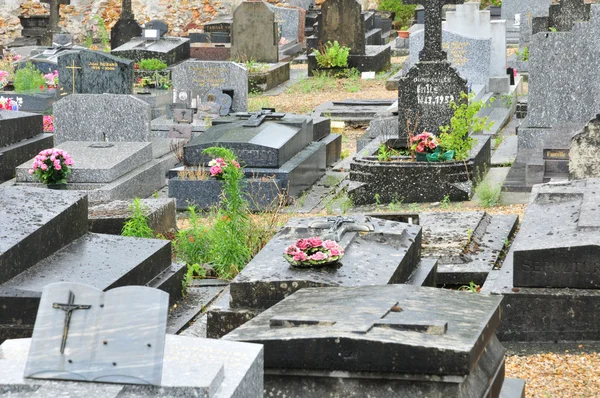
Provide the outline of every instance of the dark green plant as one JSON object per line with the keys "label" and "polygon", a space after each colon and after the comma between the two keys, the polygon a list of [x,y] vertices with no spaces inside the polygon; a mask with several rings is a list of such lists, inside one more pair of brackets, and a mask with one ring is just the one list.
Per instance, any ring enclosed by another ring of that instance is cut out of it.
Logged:
{"label": "dark green plant", "polygon": [[28,62],[24,67],[19,69],[15,72],[14,79],[14,87],[16,92],[25,92],[40,91],[44,88],[46,84],[46,80],[44,79],[43,75],[32,63]]}
{"label": "dark green plant", "polygon": [[415,10],[417,5],[404,5],[402,0],[379,0],[377,9],[380,10],[395,12],[395,21],[397,21],[397,25],[402,27],[406,27],[411,25],[414,18]]}
{"label": "dark green plant", "polygon": [[151,58],[149,59],[143,59],[139,61],[138,65],[141,71],[142,70],[147,70],[156,71],[163,70],[167,68],[167,64],[160,60],[155,58]]}
{"label": "dark green plant", "polygon": [[324,68],[332,68],[339,67],[344,68],[348,66],[348,59],[350,48],[341,45],[336,41],[332,42],[334,43],[329,42],[325,45],[321,45],[319,49],[314,51],[313,53],[316,57],[317,63],[319,67]]}
{"label": "dark green plant", "polygon": [[190,228],[178,231],[174,242],[175,250],[177,258],[189,265],[197,263],[206,263],[210,261],[209,257],[210,245],[210,238],[208,232],[208,228],[201,224],[200,219],[194,207],[188,207],[189,219]]}
{"label": "dark green plant", "polygon": [[121,235],[125,236],[143,238],[155,238],[154,233],[148,224],[148,218],[145,214],[146,209],[139,198],[135,198],[129,208],[132,213],[127,219],[123,227]]}
{"label": "dark green plant", "polygon": [[206,278],[206,270],[199,264],[196,263],[192,264],[187,264],[187,271],[182,281],[182,292],[184,296],[187,292],[188,287],[192,280],[196,278],[201,279]]}
{"label": "dark green plant", "polygon": [[481,101],[472,101],[474,94],[468,95],[461,92],[461,101],[458,103],[452,101],[449,106],[454,110],[454,114],[450,121],[450,125],[442,126],[440,128],[441,133],[439,137],[440,146],[446,151],[454,151],[455,159],[460,161],[467,159],[475,141],[470,135],[471,132],[481,132],[488,129],[492,126],[493,122],[489,122],[487,117],[481,118],[476,116],[479,110],[487,106]]}

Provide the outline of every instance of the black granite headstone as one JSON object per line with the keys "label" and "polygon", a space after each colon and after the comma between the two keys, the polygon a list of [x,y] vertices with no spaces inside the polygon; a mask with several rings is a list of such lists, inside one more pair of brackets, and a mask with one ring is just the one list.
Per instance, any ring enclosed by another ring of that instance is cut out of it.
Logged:
{"label": "black granite headstone", "polygon": [[461,93],[469,93],[466,79],[462,78],[446,59],[446,54],[442,47],[442,7],[446,4],[461,4],[464,0],[407,0],[407,4],[422,4],[425,9],[425,41],[423,49],[419,54],[420,60],[399,83],[399,138],[407,137],[411,133],[416,133],[427,131],[437,135],[441,126],[448,125],[453,114],[450,102],[462,102]]}
{"label": "black granite headstone", "polygon": [[76,51],[69,51],[58,57],[59,84],[61,96],[72,94],[101,94],[105,93],[120,94],[131,94],[133,89],[133,61],[113,56],[102,52],[86,50],[78,50]]}

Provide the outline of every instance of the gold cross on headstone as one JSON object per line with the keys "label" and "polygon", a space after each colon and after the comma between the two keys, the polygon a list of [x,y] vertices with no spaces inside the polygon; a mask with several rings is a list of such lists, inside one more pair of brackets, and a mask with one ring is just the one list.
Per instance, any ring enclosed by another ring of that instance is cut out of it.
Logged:
{"label": "gold cross on headstone", "polygon": [[73,70],[72,71],[72,94],[76,93],[75,92],[75,69],[81,69],[81,67],[76,67],[74,64],[74,60],[72,60],[72,62],[71,66],[68,66],[65,68]]}
{"label": "gold cross on headstone", "polygon": [[65,319],[64,323],[62,340],[61,345],[61,354],[64,354],[68,333],[71,318],[73,310],[86,309],[90,309],[91,305],[74,304],[75,296],[73,292],[69,290],[69,296],[67,304],[53,303],[52,308],[59,309],[65,311]]}

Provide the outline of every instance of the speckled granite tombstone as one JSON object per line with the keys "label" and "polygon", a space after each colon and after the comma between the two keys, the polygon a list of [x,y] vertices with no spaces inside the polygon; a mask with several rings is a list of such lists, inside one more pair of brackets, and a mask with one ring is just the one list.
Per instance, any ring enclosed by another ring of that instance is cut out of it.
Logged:
{"label": "speckled granite tombstone", "polygon": [[17,111],[10,111],[0,110],[0,182],[14,178],[16,166],[38,154],[42,150],[49,148],[53,146],[53,135],[48,133],[43,133],[43,122],[42,115]]}
{"label": "speckled granite tombstone", "polygon": [[90,94],[81,94],[66,97],[55,103],[54,107],[55,125],[54,137],[57,144],[67,141],[151,141],[150,123],[151,119],[151,107],[145,102],[130,95]]}
{"label": "speckled granite tombstone", "polygon": [[514,21],[516,13],[521,15],[521,21],[526,20],[529,15],[541,15],[547,12],[553,0],[503,0],[501,11],[502,14],[500,18]]}
{"label": "speckled granite tombstone", "polygon": [[574,135],[571,139],[571,144],[569,154],[569,177],[573,180],[577,179],[596,178],[600,178],[600,163],[597,156],[598,150],[600,146],[600,114],[592,120],[579,132]]}
{"label": "speckled granite tombstone", "polygon": [[[73,157],[75,164],[71,167],[72,172],[68,179],[68,189],[86,191],[92,201],[98,201],[130,199],[136,197],[147,197],[164,186],[164,170],[160,160],[153,159],[152,142],[110,142],[68,141],[61,143],[60,148],[67,151]],[[16,170],[16,183],[34,186],[43,186],[28,171],[34,159],[27,162],[18,166]]]}
{"label": "speckled granite tombstone", "polygon": [[[77,396],[129,397],[137,396],[156,397],[185,397],[189,396],[210,398],[249,397],[262,397],[262,372],[263,358],[261,345],[221,342],[165,335],[169,300],[166,292],[139,286],[123,287],[104,292],[82,284],[66,283],[54,283],[44,288],[32,339],[8,340],[0,348],[0,385],[6,394],[29,392],[39,397],[51,397],[58,387],[62,395]],[[23,352],[28,350],[27,362],[23,365]],[[68,384],[61,380],[72,380]]]}
{"label": "speckled granite tombstone", "polygon": [[465,79],[452,67],[442,46],[442,36],[441,13],[443,4],[461,4],[464,0],[410,0],[407,4],[422,4],[425,8],[425,42],[423,50],[419,54],[419,62],[400,80],[398,101],[399,105],[399,134],[400,138],[408,136],[407,119],[411,125],[418,118],[419,124],[417,129],[431,132],[437,135],[440,126],[449,124],[453,112],[448,104],[452,101],[461,102],[461,92],[468,93],[468,88]]}
{"label": "speckled granite tombstone", "polygon": [[229,291],[208,311],[208,337],[220,337],[264,310],[274,305],[296,291],[307,287],[380,285],[400,283],[423,284],[434,286],[437,260],[421,261],[421,230],[419,226],[373,218],[361,215],[356,215],[346,219],[350,223],[341,225],[348,231],[338,230],[342,233],[340,243],[345,249],[345,254],[340,263],[320,268],[294,268],[283,257],[284,250],[299,239],[329,234],[328,228],[334,226],[335,218],[320,217],[292,219],[271,240],[230,284]]}
{"label": "speckled granite tombstone", "polygon": [[281,37],[291,40],[296,40],[301,43],[302,43],[300,36],[301,32],[303,38],[304,33],[300,31],[300,10],[295,8],[279,7],[273,6],[269,4],[269,8],[275,12],[276,22],[281,28]]}
{"label": "speckled granite tombstone", "polygon": [[303,289],[295,293],[225,336],[224,340],[260,343],[264,345],[265,359],[265,396],[278,395],[301,397],[323,396],[432,397],[500,397],[521,398],[524,393],[524,381],[516,379],[504,379],[504,349],[494,333],[500,322],[500,297],[496,297],[405,285],[383,286],[371,286]]}
{"label": "speckled granite tombstone", "polygon": [[527,207],[520,229],[501,268],[490,273],[482,291],[488,293],[504,295],[503,322],[499,329],[500,338],[509,341],[553,341],[568,340],[572,341],[597,340],[600,321],[596,314],[600,311],[600,264],[598,260],[600,244],[598,233],[600,225],[598,203],[598,196],[600,192],[600,179],[589,179],[560,183],[537,185],[533,187],[531,203]]}
{"label": "speckled granite tombstone", "polygon": [[[478,84],[487,86],[490,74],[489,64],[491,51],[491,38],[481,38],[469,37],[445,30],[443,32],[443,48],[448,54],[448,59],[457,72],[471,84]],[[424,30],[420,30],[411,34],[409,38],[410,53],[408,67],[416,65],[419,59],[418,54],[423,49],[424,39]]]}
{"label": "speckled granite tombstone", "polygon": [[560,32],[569,31],[572,29],[574,22],[579,21],[588,21],[590,16],[590,4],[583,1],[585,0],[560,0],[560,4],[554,4],[549,7],[549,17],[534,17],[532,23],[532,35],[541,32],[548,32],[550,28],[555,29]]}
{"label": "speckled granite tombstone", "polygon": [[600,35],[600,4],[591,4],[590,20],[586,22],[575,22],[571,31],[539,33],[533,36],[531,45],[529,62],[531,78],[529,82],[528,113],[519,128],[519,137],[517,158],[505,181],[503,189],[509,191],[530,191],[533,185],[549,181],[543,172],[547,162],[544,157],[545,141],[558,132],[568,141],[573,132],[581,130],[597,113],[600,108],[600,91],[597,85],[590,85],[589,81],[600,81],[600,71],[597,67],[597,63],[600,58],[600,50],[597,44],[597,39]]}
{"label": "speckled granite tombstone", "polygon": [[279,40],[278,27],[275,21],[275,13],[263,1],[243,1],[234,9],[231,37],[231,58],[240,62],[251,60],[258,62],[275,63],[279,62],[279,53],[278,48]]}
{"label": "speckled granite tombstone", "polygon": [[192,90],[192,96],[198,95],[203,99],[213,89],[218,89],[233,96],[231,110],[234,112],[247,112],[248,86],[248,72],[242,65],[232,62],[188,60],[173,67],[172,72],[173,88],[181,90]]}
{"label": "speckled granite tombstone", "polygon": [[101,94],[105,93],[116,94],[131,94],[133,89],[133,61],[97,51],[81,50],[76,51],[67,51],[58,57],[59,84],[61,97],[71,94]]}

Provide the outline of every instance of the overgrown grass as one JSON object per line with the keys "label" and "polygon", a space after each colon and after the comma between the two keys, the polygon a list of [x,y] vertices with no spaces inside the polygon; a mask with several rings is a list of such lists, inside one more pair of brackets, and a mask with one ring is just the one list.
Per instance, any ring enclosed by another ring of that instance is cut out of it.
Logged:
{"label": "overgrown grass", "polygon": [[487,208],[495,206],[499,204],[501,196],[501,184],[492,184],[489,180],[485,180],[480,182],[475,189],[475,193],[478,204],[483,208]]}
{"label": "overgrown grass", "polygon": [[145,238],[155,238],[154,233],[148,224],[149,218],[145,215],[146,209],[139,198],[135,198],[129,208],[133,212],[127,219],[122,230],[122,236]]}
{"label": "overgrown grass", "polygon": [[250,95],[248,99],[248,111],[253,112],[261,110],[263,108],[272,108],[274,107],[271,101],[271,98],[265,96],[255,95]]}

